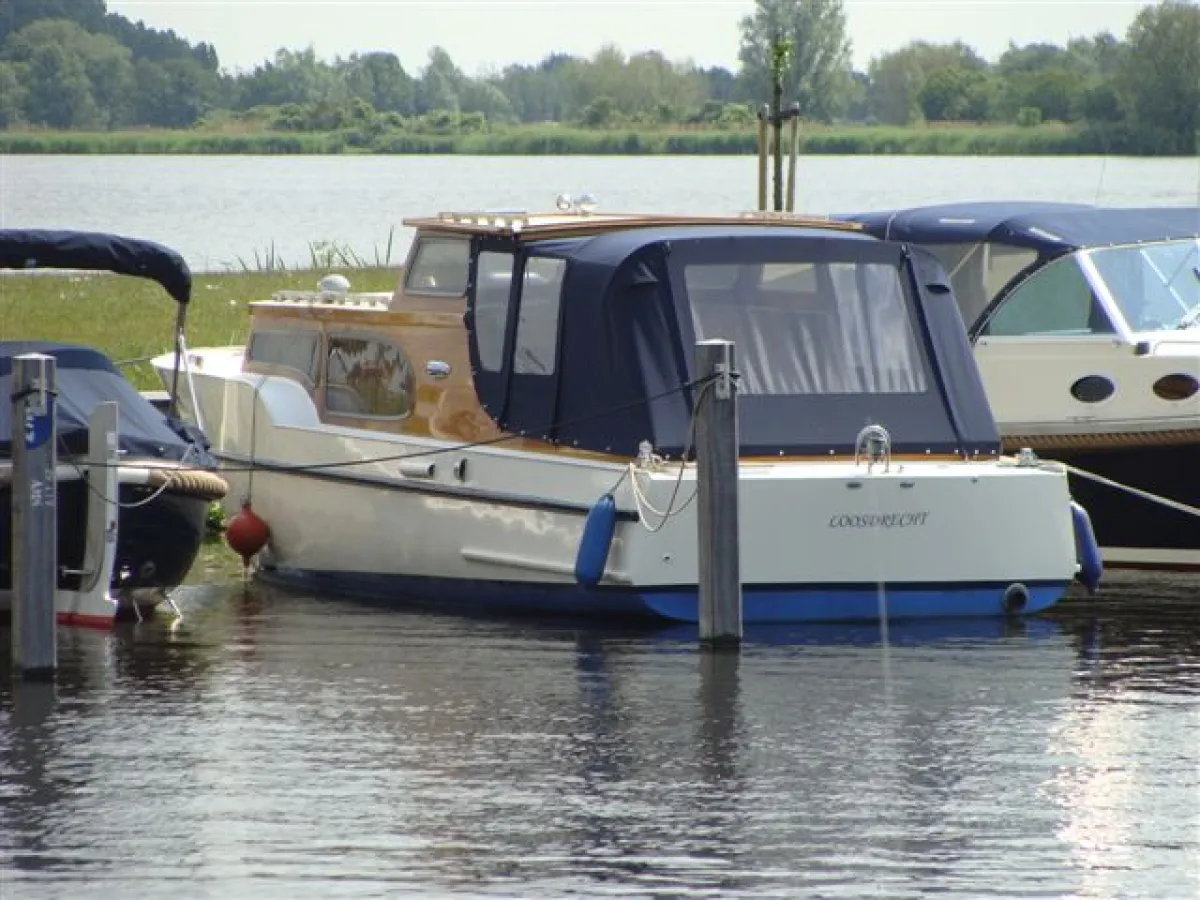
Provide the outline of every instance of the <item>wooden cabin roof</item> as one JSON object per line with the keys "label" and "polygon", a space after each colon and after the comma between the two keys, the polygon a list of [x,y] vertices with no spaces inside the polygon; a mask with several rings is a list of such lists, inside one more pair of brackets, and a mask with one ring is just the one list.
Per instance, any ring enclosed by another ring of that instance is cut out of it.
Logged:
{"label": "wooden cabin roof", "polygon": [[858,223],[785,212],[752,211],[729,215],[634,213],[591,213],[571,212],[541,213],[477,210],[440,212],[436,216],[404,218],[402,224],[422,231],[469,235],[489,235],[510,237],[517,240],[576,237],[636,227],[674,225],[688,226],[697,225],[765,226],[820,228],[841,231],[863,231],[863,226]]}

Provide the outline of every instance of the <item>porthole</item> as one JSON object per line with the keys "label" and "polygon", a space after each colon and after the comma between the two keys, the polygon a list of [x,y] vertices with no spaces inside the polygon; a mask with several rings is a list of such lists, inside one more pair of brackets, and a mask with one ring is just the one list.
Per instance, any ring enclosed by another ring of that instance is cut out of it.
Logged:
{"label": "porthole", "polygon": [[1195,377],[1186,373],[1173,373],[1160,377],[1152,386],[1153,391],[1159,398],[1170,401],[1180,401],[1192,397],[1200,388],[1200,384]]}
{"label": "porthole", "polygon": [[1109,398],[1115,391],[1115,385],[1111,380],[1103,376],[1095,375],[1089,375],[1079,379],[1070,386],[1070,393],[1075,399],[1087,403],[1097,403]]}

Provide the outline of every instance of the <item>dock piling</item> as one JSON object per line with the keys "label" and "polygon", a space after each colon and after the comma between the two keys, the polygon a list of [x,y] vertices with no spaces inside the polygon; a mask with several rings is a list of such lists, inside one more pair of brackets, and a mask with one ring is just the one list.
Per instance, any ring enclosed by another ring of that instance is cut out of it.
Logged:
{"label": "dock piling", "polygon": [[12,524],[12,658],[17,677],[32,680],[52,679],[57,666],[56,606],[57,568],[56,408],[56,360],[51,356],[32,352],[14,357],[13,423],[21,423],[22,437],[13,442]]}
{"label": "dock piling", "polygon": [[699,633],[702,644],[711,647],[737,645],[741,641],[743,629],[738,507],[739,497],[737,401],[734,380],[735,344],[723,339],[699,341],[695,346],[697,375],[702,379],[710,379],[702,389],[696,411],[696,448],[697,470],[699,593]]}

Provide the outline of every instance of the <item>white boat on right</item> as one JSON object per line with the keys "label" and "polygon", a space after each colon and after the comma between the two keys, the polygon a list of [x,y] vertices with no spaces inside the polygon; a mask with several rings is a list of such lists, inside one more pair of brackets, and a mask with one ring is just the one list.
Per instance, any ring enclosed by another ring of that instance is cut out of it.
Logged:
{"label": "white boat on right", "polygon": [[976,202],[838,215],[859,223],[876,236],[915,243],[937,254],[948,273],[1006,450],[1025,448],[1072,466],[1071,492],[1089,510],[1106,565],[1117,568],[1200,569],[1200,316],[1200,206],[1122,208],[1043,202]]}

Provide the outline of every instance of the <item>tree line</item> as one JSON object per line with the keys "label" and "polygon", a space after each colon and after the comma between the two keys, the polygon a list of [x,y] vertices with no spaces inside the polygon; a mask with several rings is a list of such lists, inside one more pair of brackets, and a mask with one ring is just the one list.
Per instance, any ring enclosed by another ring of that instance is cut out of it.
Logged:
{"label": "tree line", "polygon": [[313,49],[281,50],[248,71],[225,71],[214,48],[106,11],[105,0],[0,0],[0,127],[103,131],[141,127],[255,129],[302,132],[355,129],[369,135],[395,130],[431,134],[462,134],[522,123],[563,123],[590,128],[701,128],[743,131],[752,126],[759,106],[770,94],[772,55],[781,45],[787,49],[783,96],[809,121],[909,126],[924,123],[1038,124],[1052,121],[1111,131],[1115,151],[1191,154],[1200,148],[1200,6],[1186,0],[1164,0],[1141,11],[1122,38],[1106,33],[1056,44],[1012,45],[993,62],[963,43],[915,42],[872,59],[865,72],[853,69],[842,0],[756,0],[754,11],[740,22],[739,64],[734,70],[669,60],[655,51],[627,55],[608,45],[589,58],[555,53],[532,65],[517,64],[471,77],[440,47],[433,48],[419,69],[407,70],[395,53],[375,52],[321,60]]}

